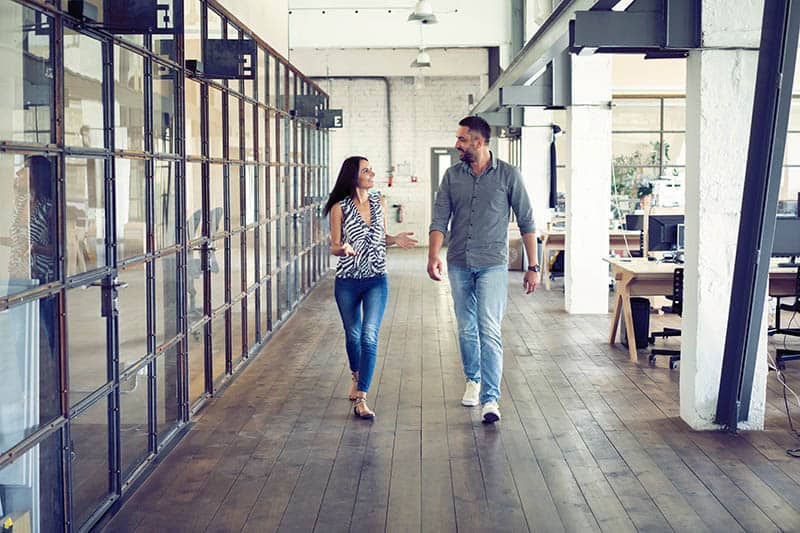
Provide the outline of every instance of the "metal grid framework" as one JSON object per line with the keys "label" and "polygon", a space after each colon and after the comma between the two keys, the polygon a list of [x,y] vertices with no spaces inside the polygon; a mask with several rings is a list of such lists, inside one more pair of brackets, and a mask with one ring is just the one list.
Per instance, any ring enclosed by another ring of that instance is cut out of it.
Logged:
{"label": "metal grid framework", "polygon": [[[66,14],[67,1],[0,0],[7,13],[19,13],[23,64],[34,41],[48,50],[41,62],[50,92],[34,106],[26,95],[24,114],[48,115],[18,135],[0,139],[0,156],[9,167],[37,156],[48,158],[54,183],[54,277],[25,290],[0,293],[0,311],[35,310],[38,338],[52,335],[53,378],[38,380],[39,397],[53,396],[51,415],[36,402],[37,419],[10,443],[4,434],[0,478],[30,459],[42,459],[32,489],[36,501],[52,508],[47,528],[87,530],[130,490],[168,446],[174,443],[195,412],[242,368],[331,266],[322,210],[329,182],[329,139],[313,119],[295,118],[291,112],[297,94],[328,95],[213,0],[187,0],[168,3],[175,34],[124,35],[111,33]],[[223,81],[205,79],[184,68],[185,59],[195,59],[208,38],[256,40],[257,56],[254,79]],[[85,109],[96,106],[96,123],[75,128],[75,109]],[[74,238],[76,220],[95,231],[94,248]],[[76,184],[86,185],[88,200],[75,197]],[[74,102],[89,93],[96,95],[96,102]],[[129,236],[140,228],[140,246]],[[84,266],[84,256],[97,259]],[[13,206],[0,207],[8,216]]]}

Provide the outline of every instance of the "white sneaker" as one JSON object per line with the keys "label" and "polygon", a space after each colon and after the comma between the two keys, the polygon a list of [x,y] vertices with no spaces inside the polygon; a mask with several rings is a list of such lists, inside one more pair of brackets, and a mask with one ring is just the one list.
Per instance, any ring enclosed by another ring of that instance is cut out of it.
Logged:
{"label": "white sneaker", "polygon": [[461,401],[462,405],[469,407],[479,406],[480,383],[475,382],[471,380],[467,380],[464,394]]}
{"label": "white sneaker", "polygon": [[501,416],[497,402],[493,401],[489,401],[483,405],[482,412],[482,417],[484,422],[489,423],[494,423],[500,420]]}

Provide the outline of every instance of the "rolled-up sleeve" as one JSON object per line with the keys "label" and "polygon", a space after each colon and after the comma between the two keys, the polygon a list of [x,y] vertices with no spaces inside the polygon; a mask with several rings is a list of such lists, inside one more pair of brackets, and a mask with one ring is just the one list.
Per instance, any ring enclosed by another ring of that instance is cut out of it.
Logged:
{"label": "rolled-up sleeve", "polygon": [[510,203],[517,221],[518,226],[522,235],[536,232],[532,206],[520,172],[514,167],[511,174],[509,191]]}
{"label": "rolled-up sleeve", "polygon": [[445,173],[436,196],[433,209],[432,220],[429,229],[429,233],[434,230],[439,231],[446,235],[450,219],[452,212],[452,208],[450,198],[450,170],[448,169]]}

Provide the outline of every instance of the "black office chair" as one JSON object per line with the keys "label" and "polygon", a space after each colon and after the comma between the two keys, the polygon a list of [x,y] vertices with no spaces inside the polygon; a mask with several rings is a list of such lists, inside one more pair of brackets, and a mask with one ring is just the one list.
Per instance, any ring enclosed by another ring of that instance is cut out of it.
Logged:
{"label": "black office chair", "polygon": [[[777,297],[775,333],[798,337],[800,337],[800,327],[791,327],[792,318],[786,328],[781,326],[781,311],[791,312],[794,319],[795,314],[800,312],[800,266],[798,266],[796,274],[794,295],[789,297],[795,298],[792,303],[781,303],[781,297]],[[794,349],[778,348],[776,351],[776,364],[779,369],[783,370],[785,366],[784,362],[787,361],[800,359],[800,349],[792,348]]]}
{"label": "black office chair", "polygon": [[[675,268],[673,275],[673,290],[670,297],[672,302],[670,311],[680,316],[682,315],[684,268]],[[657,356],[669,356],[669,367],[672,369],[676,367],[675,363],[680,360],[680,350],[659,348],[652,348],[649,358],[650,365],[655,365]],[[681,335],[681,330],[676,328],[665,328],[661,331],[652,333],[648,339],[651,344],[655,343],[656,338],[665,338]]]}

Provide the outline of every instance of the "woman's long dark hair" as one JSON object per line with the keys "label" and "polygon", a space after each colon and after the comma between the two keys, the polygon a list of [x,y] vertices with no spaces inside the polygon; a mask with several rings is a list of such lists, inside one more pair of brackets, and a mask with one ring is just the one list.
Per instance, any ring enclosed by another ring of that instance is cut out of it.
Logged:
{"label": "woman's long dark hair", "polygon": [[344,160],[333,189],[329,195],[327,202],[324,209],[324,215],[327,216],[333,206],[342,200],[353,195],[356,189],[358,181],[360,163],[362,160],[367,161],[367,158],[360,156],[350,156]]}

